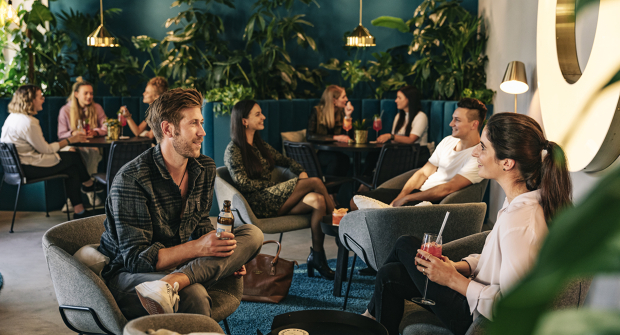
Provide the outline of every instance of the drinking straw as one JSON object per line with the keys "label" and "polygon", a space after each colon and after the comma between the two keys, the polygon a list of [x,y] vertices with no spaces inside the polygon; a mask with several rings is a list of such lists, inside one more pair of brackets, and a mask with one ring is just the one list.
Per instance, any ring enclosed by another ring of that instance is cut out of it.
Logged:
{"label": "drinking straw", "polygon": [[447,212],[442,225],[438,235],[437,240],[439,240],[440,239],[445,226],[449,215],[450,213],[451,212]]}

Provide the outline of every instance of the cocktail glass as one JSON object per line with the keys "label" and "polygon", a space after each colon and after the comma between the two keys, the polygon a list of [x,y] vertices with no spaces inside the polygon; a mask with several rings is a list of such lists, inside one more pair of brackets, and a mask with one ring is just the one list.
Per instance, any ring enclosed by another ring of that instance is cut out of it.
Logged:
{"label": "cocktail glass", "polygon": [[373,129],[376,131],[377,139],[379,135],[378,134],[379,131],[382,130],[382,121],[380,117],[379,116],[375,116],[373,122]]}
{"label": "cocktail glass", "polygon": [[[436,257],[440,258],[442,254],[442,239],[440,235],[439,237],[435,234],[425,233],[422,243],[421,250],[425,251]],[[413,298],[412,301],[418,304],[431,305],[435,305],[435,302],[429,299],[426,299],[426,295],[428,284],[428,278],[426,278],[426,282],[423,297],[419,298]],[[420,258],[427,260],[426,258],[420,255]]]}

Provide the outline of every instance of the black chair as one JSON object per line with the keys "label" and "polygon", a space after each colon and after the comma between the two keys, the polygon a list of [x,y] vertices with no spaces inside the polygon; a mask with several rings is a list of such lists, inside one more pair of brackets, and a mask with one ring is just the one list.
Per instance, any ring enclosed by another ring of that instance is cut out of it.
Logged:
{"label": "black chair", "polygon": [[106,190],[109,195],[110,188],[115,176],[123,166],[150,148],[151,148],[151,141],[147,138],[145,141],[131,142],[116,141],[111,144],[107,165],[107,169],[106,173],[98,173],[93,175],[96,181],[102,184],[106,185]]}
{"label": "black chair", "polygon": [[[4,170],[4,175],[0,184],[0,195],[1,193],[2,187],[5,182],[10,185],[17,185],[17,192],[15,201],[14,210],[10,232],[13,233],[13,229],[21,187],[21,185],[31,184],[42,181],[45,182],[44,190],[45,194],[45,199],[46,217],[49,217],[49,212],[47,204],[47,181],[58,178],[65,179],[70,178],[65,174],[59,174],[41,178],[31,179],[26,178],[21,165],[17,151],[13,143],[0,143],[0,158],[1,164]],[[65,185],[63,181],[63,189],[65,193],[65,199],[67,199]],[[70,213],[67,211],[67,217],[70,221]]]}
{"label": "black chair", "polygon": [[420,152],[418,144],[410,145],[390,143],[386,143],[382,148],[375,170],[372,180],[361,178],[355,178],[355,180],[373,190],[386,181],[413,169],[417,166],[418,157]]}
{"label": "black chair", "polygon": [[312,144],[307,142],[298,142],[284,141],[283,144],[287,156],[293,159],[303,166],[309,177],[317,177],[323,180],[326,188],[331,187],[354,181],[352,180],[354,179],[347,177],[327,176],[323,174],[319,162]]}

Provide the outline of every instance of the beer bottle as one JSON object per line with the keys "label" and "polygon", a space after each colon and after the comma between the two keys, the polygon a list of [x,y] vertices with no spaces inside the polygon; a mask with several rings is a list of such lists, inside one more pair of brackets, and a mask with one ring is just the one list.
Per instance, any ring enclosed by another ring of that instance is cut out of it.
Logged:
{"label": "beer bottle", "polygon": [[231,211],[231,200],[225,200],[221,211],[218,217],[217,221],[216,236],[221,239],[228,240],[228,238],[221,238],[221,233],[226,232],[233,233],[234,217]]}

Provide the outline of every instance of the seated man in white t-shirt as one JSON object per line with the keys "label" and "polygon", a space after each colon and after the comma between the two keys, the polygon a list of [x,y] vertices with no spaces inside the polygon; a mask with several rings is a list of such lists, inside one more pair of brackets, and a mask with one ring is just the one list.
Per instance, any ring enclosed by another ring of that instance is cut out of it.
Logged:
{"label": "seated man in white t-shirt", "polygon": [[[452,136],[448,136],[440,142],[426,164],[421,168],[410,178],[402,189],[387,189],[383,188],[361,194],[396,207],[405,205],[410,206],[425,201],[437,203],[450,194],[482,180],[478,175],[478,165],[476,159],[471,154],[474,148],[480,141],[480,133],[487,111],[485,105],[477,99],[465,98],[458,102],[458,108],[454,111],[450,125],[452,129]],[[351,210],[359,209],[351,199]]]}

